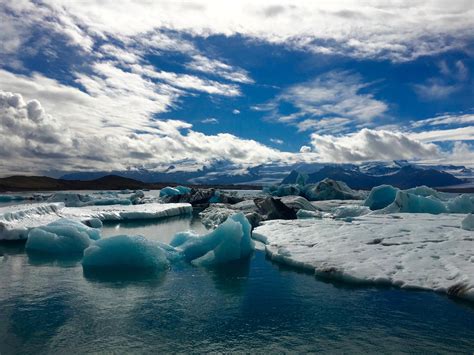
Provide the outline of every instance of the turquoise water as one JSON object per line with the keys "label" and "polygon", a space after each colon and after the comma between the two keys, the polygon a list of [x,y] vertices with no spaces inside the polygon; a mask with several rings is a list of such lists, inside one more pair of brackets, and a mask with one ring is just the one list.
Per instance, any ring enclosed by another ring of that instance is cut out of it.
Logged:
{"label": "turquoise water", "polygon": [[[79,260],[60,260],[31,258],[25,253],[23,244],[0,244],[0,251],[4,256],[0,263],[0,351],[1,355],[15,353],[101,353],[105,352],[128,353],[195,352],[250,352],[255,353],[324,351],[329,352],[470,353],[474,352],[474,307],[466,303],[460,303],[434,293],[372,287],[352,287],[339,283],[322,282],[309,275],[273,263],[265,258],[264,252],[257,250],[251,260],[211,270],[185,265],[175,265],[167,273],[155,275],[84,275]],[[131,222],[105,225],[104,237],[120,233],[141,234],[153,239],[167,242],[175,232],[191,228],[205,231],[197,219],[178,218],[154,223]]]}

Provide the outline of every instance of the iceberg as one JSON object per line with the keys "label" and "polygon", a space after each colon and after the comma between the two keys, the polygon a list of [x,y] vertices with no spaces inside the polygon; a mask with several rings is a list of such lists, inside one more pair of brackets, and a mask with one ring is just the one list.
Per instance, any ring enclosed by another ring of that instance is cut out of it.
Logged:
{"label": "iceberg", "polygon": [[474,233],[460,228],[461,216],[453,214],[432,215],[428,214],[407,214],[402,213],[387,215],[367,215],[355,218],[351,223],[335,219],[317,219],[275,220],[265,222],[254,230],[252,237],[266,244],[265,249],[271,260],[311,271],[317,276],[361,283],[388,284],[405,288],[414,288],[432,290],[474,301]]}
{"label": "iceberg", "polygon": [[47,204],[15,205],[14,206],[0,207],[0,240],[22,240],[27,239],[28,235],[30,229],[51,223],[61,218],[58,213],[64,207],[64,203],[51,203]]}
{"label": "iceberg", "polygon": [[332,200],[336,199],[341,200],[353,200],[362,199],[363,195],[359,192],[351,189],[343,182],[330,179],[327,178],[315,184],[305,185],[303,193],[304,197],[311,201],[328,200]]}
{"label": "iceberg", "polygon": [[389,205],[395,200],[397,193],[400,190],[390,185],[381,185],[373,188],[372,189],[363,205],[368,207],[372,210],[377,210],[385,208]]}
{"label": "iceberg", "polygon": [[[462,220],[461,225],[462,229],[470,231],[474,231],[474,214],[470,213]],[[474,263],[474,260],[473,261]]]}
{"label": "iceberg", "polygon": [[189,261],[196,265],[207,266],[231,262],[249,257],[254,249],[254,243],[251,238],[251,228],[250,224],[243,213],[238,213],[229,217],[213,231],[208,234],[200,237],[192,232],[177,233],[170,244],[182,252],[184,256],[185,260]]}
{"label": "iceberg", "polygon": [[61,219],[47,225],[35,228],[29,231],[26,246],[26,251],[46,254],[65,255],[80,254],[95,240],[100,239],[100,230],[89,227],[77,221],[65,219]]}
{"label": "iceberg", "polygon": [[169,204],[153,203],[147,204],[131,205],[94,206],[63,208],[60,212],[61,216],[72,219],[85,220],[96,218],[102,221],[135,220],[146,219],[155,219],[190,214],[192,213],[192,206],[187,203],[171,203]]}
{"label": "iceberg", "polygon": [[408,193],[404,191],[398,191],[396,195],[395,199],[391,204],[384,208],[376,212],[379,213],[397,213],[401,212],[408,213],[427,213],[434,214],[447,213],[448,211],[444,203],[436,198],[432,197],[425,197],[412,194]]}
{"label": "iceberg", "polygon": [[165,270],[169,268],[169,262],[165,250],[157,243],[148,240],[142,236],[135,236],[119,235],[99,240],[85,249],[82,264],[84,271],[106,271],[153,270]]}
{"label": "iceberg", "polygon": [[303,197],[299,196],[285,196],[281,198],[280,197],[280,201],[288,207],[293,209],[297,211],[300,210],[317,211],[317,208],[311,204],[308,200]]}
{"label": "iceberg", "polygon": [[108,194],[103,197],[102,196],[98,198],[87,194],[81,194],[64,192],[60,192],[54,194],[47,199],[47,202],[63,202],[66,207],[78,207],[96,205],[130,205],[132,202],[128,199],[117,198],[114,194]]}
{"label": "iceberg", "polygon": [[192,206],[186,203],[168,204],[153,203],[140,205],[122,205],[100,206],[74,207],[64,207],[64,203],[49,203],[47,204],[15,205],[15,206],[0,207],[0,240],[10,240],[27,239],[29,230],[33,228],[43,226],[62,218],[65,218],[84,222],[93,227],[97,226],[103,221],[110,221],[140,219],[155,219],[190,214],[192,213]]}
{"label": "iceberg", "polygon": [[474,213],[474,196],[472,195],[463,194],[458,196],[454,198],[449,200],[445,203],[448,211],[451,213]]}
{"label": "iceberg", "polygon": [[174,196],[188,194],[192,193],[191,192],[191,188],[183,186],[170,187],[168,186],[160,190],[159,196],[161,197]]}
{"label": "iceberg", "polygon": [[301,186],[293,184],[284,184],[276,186],[274,185],[266,187],[263,188],[263,192],[269,194],[269,195],[279,197],[295,195],[299,195],[302,193],[301,188]]}

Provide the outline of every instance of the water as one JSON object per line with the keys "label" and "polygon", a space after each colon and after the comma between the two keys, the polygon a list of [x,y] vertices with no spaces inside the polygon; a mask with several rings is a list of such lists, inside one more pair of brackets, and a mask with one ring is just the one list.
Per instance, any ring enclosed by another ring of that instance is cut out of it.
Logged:
{"label": "water", "polygon": [[[204,352],[251,352],[255,353],[324,351],[328,352],[471,353],[474,349],[474,307],[466,303],[459,303],[434,293],[406,291],[390,288],[364,287],[355,288],[339,283],[322,282],[307,274],[275,264],[266,259],[263,252],[257,250],[251,260],[212,270],[185,265],[175,265],[169,272],[158,275],[110,275],[103,277],[84,275],[79,260],[60,260],[29,258],[22,244],[0,244],[0,253],[6,254],[0,262],[0,353],[100,353],[113,351],[119,353]],[[177,218],[169,220],[149,223],[130,222],[104,225],[104,237],[120,233],[141,234],[153,239],[167,242],[175,232],[192,228],[204,232],[204,227],[194,218]]]}

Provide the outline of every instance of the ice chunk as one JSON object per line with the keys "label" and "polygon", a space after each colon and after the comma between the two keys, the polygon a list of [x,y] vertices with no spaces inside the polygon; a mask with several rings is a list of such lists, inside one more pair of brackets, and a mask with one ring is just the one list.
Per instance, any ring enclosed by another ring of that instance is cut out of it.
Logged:
{"label": "ice chunk", "polygon": [[347,200],[362,199],[363,197],[362,193],[351,189],[343,182],[330,179],[327,178],[315,184],[304,185],[304,189],[303,194],[309,201],[328,200],[338,199],[341,200]]}
{"label": "ice chunk", "polygon": [[169,187],[169,186],[160,190],[160,194],[159,195],[160,197],[173,196],[187,194],[191,193],[191,188],[190,188],[183,186]]}
{"label": "ice chunk", "polygon": [[394,187],[390,185],[382,185],[375,187],[370,191],[369,195],[363,204],[368,207],[372,210],[377,210],[385,208],[393,202],[399,189]]}
{"label": "ice chunk", "polygon": [[91,228],[77,221],[64,219],[60,219],[45,226],[35,228],[29,231],[28,238],[26,245],[26,249],[31,252],[39,252],[45,254],[60,254],[64,255],[81,254],[85,248],[89,246],[93,240],[98,240],[100,237],[100,229]]}
{"label": "ice chunk", "polygon": [[99,240],[84,250],[84,256],[82,262],[84,271],[93,270],[103,270],[114,271],[142,269],[149,270],[165,270],[169,268],[169,262],[165,250],[157,243],[148,240],[141,236],[135,236],[119,235]]}
{"label": "ice chunk", "polygon": [[433,189],[423,185],[424,186],[419,186],[412,188],[404,190],[406,192],[414,195],[426,197],[432,196],[437,198],[440,199],[441,197],[441,193]]}
{"label": "ice chunk", "polygon": [[237,213],[227,218],[227,220],[210,233],[203,236],[198,236],[191,232],[178,233],[172,240],[171,245],[180,249],[184,255],[186,260],[198,265],[203,265],[207,266],[234,261],[248,257],[254,249],[254,244],[251,238],[251,227],[243,213]]}
{"label": "ice chunk", "polygon": [[318,276],[356,282],[383,284],[389,284],[406,288],[417,288],[437,291],[474,301],[474,233],[460,228],[461,217],[457,215],[442,214],[436,216],[428,214],[393,214],[391,215],[367,215],[355,218],[350,223],[335,219],[316,219],[280,220],[268,221],[254,230],[253,237],[266,243],[266,252],[273,260],[312,271]]}
{"label": "ice chunk", "polygon": [[317,208],[311,204],[308,200],[303,197],[299,196],[285,196],[280,199],[280,201],[284,204],[288,207],[289,207],[295,210],[302,210],[300,209],[311,211],[317,211]]}
{"label": "ice chunk", "polygon": [[104,196],[96,197],[86,194],[82,194],[63,192],[58,192],[49,197],[47,201],[50,202],[63,202],[66,207],[78,207],[96,205],[130,205],[131,203],[130,199],[123,199],[115,197],[115,195],[108,195]]}
{"label": "ice chunk", "polygon": [[470,213],[463,219],[461,225],[463,230],[474,231],[474,214]]}
{"label": "ice chunk", "polygon": [[349,218],[361,216],[370,213],[371,211],[367,206],[355,205],[345,205],[335,208],[332,212],[334,218]]}
{"label": "ice chunk", "polygon": [[300,195],[301,193],[301,188],[299,185],[289,184],[281,184],[283,185],[272,186],[268,186],[263,188],[263,192],[271,195],[279,197],[295,195]]}
{"label": "ice chunk", "polygon": [[383,213],[396,213],[400,212],[411,213],[424,213],[437,214],[444,213],[448,212],[446,207],[444,203],[436,198],[432,197],[427,197],[419,196],[408,193],[404,191],[398,191],[395,200],[389,205],[381,210],[376,212]]}
{"label": "ice chunk", "polygon": [[30,229],[50,223],[60,218],[59,213],[64,207],[64,203],[51,203],[47,204],[16,205],[0,208],[0,240],[11,240],[26,239]]}
{"label": "ice chunk", "polygon": [[331,217],[332,215],[326,212],[318,211],[310,211],[301,209],[296,214],[298,219],[317,218],[322,219],[320,218]]}
{"label": "ice chunk", "polygon": [[226,220],[229,216],[234,215],[236,211],[227,207],[226,205],[220,204],[213,204],[198,214],[201,218],[201,222],[208,228],[215,228]]}
{"label": "ice chunk", "polygon": [[463,194],[447,201],[445,203],[448,211],[451,213],[474,213],[474,196],[472,195]]}

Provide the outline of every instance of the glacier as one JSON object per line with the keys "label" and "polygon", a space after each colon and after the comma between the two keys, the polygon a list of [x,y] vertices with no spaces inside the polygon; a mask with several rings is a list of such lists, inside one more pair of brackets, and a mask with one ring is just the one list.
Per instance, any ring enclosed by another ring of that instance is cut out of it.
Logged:
{"label": "glacier", "polygon": [[36,253],[64,255],[78,254],[82,254],[83,250],[90,246],[92,241],[100,239],[100,229],[93,228],[89,227],[82,223],[77,221],[65,219],[60,219],[56,221],[43,226],[31,229],[28,234],[28,238],[25,246],[27,251]]}
{"label": "glacier", "polygon": [[254,230],[253,238],[265,243],[266,252],[272,260],[308,270],[320,277],[336,279],[359,283],[388,284],[400,287],[431,290],[474,301],[474,233],[461,228],[462,216],[454,214],[435,215],[410,213],[396,213],[398,214],[376,215],[371,214],[353,218],[351,223],[336,219],[273,220],[265,222]]}

